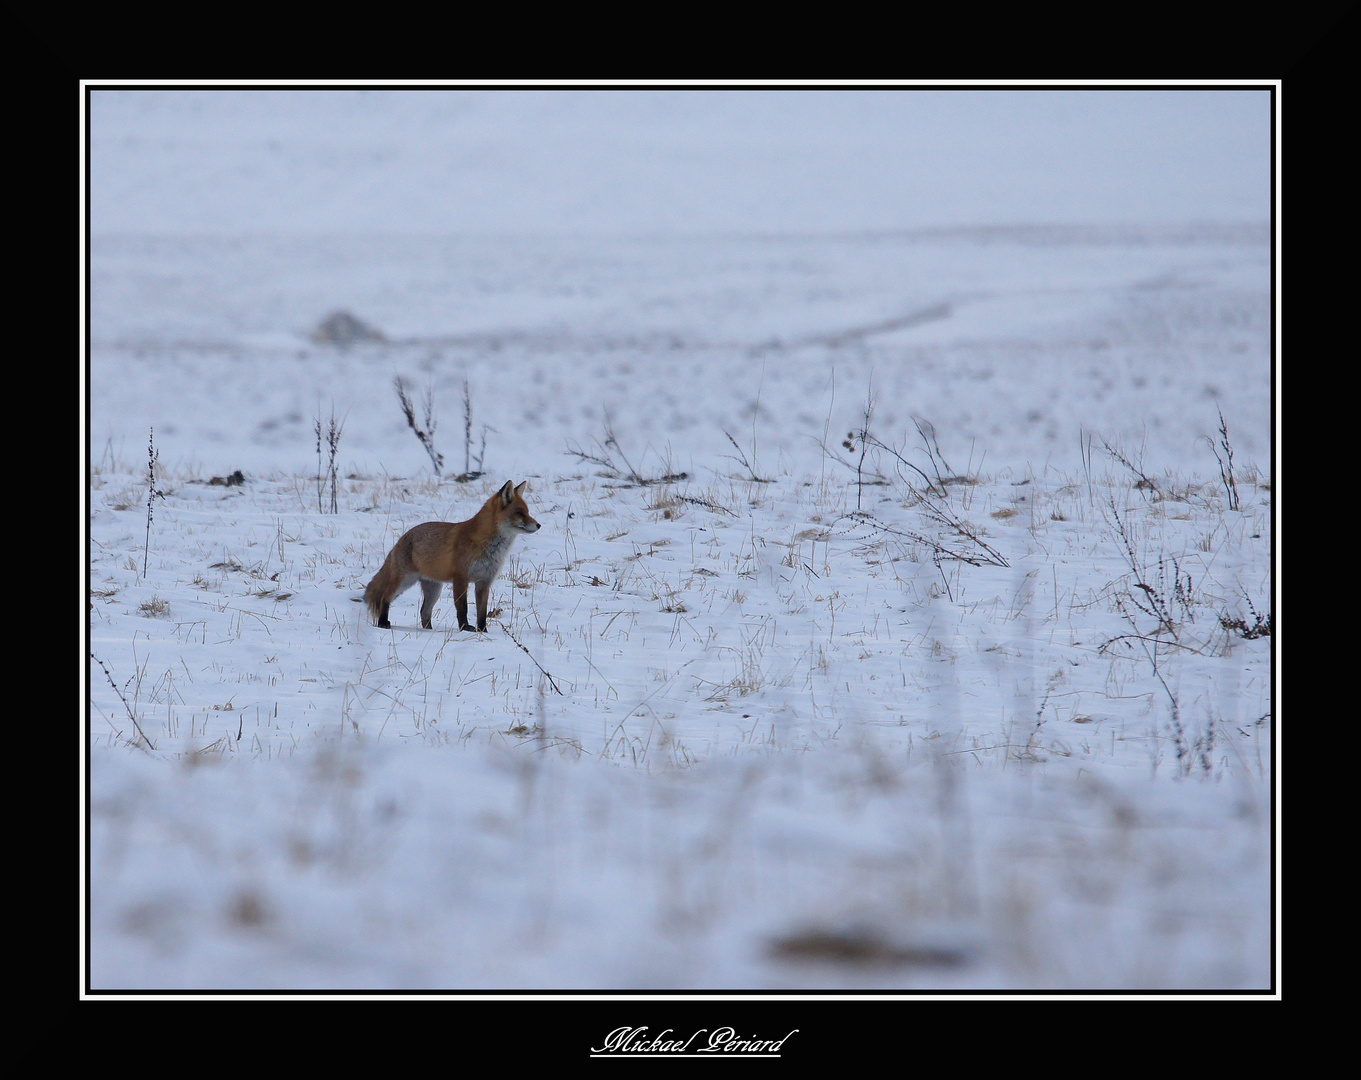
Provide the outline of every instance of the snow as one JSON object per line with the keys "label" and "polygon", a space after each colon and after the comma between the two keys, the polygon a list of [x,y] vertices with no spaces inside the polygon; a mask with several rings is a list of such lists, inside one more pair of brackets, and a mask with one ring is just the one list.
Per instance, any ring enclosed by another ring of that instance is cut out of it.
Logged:
{"label": "snow", "polygon": [[[1271,101],[1268,89],[374,90],[93,89],[90,100],[89,341],[88,992],[869,992],[1275,991],[1273,636],[1248,632],[1273,611]],[[522,481],[540,532],[520,538],[493,593],[488,635],[459,633],[447,590],[425,632],[414,592],[394,602],[391,631],[372,626],[357,599],[393,541],[418,521],[464,519],[507,480]],[[397,406],[394,377],[433,399],[441,477]],[[340,421],[335,514],[319,484],[318,422]],[[385,339],[336,346],[311,335],[335,311],[351,312]],[[1221,479],[1221,416],[1233,451],[1234,492]],[[148,459],[158,459],[148,525]]]}

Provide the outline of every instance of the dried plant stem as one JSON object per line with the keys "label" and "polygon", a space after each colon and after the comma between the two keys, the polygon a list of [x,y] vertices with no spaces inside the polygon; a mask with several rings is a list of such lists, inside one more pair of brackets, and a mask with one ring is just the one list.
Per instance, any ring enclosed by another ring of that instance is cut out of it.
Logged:
{"label": "dried plant stem", "polygon": [[405,380],[398,376],[394,380],[394,386],[403,412],[411,429],[426,450],[431,459],[435,474],[439,477],[443,464],[443,456],[434,448],[433,435],[436,426],[433,401],[433,388],[427,388],[423,404],[424,427],[418,424],[415,414],[415,410],[408,394]]}
{"label": "dried plant stem", "polygon": [[[863,436],[863,441],[887,453],[895,459],[899,464],[901,476],[901,467],[907,467],[919,476],[929,492],[934,492],[938,490],[941,494],[945,494],[947,490],[942,480],[938,488],[922,469],[906,459],[899,450],[883,442],[873,435],[867,432]],[[910,489],[914,486],[911,481],[904,479]]]}
{"label": "dried plant stem", "polygon": [[155,470],[159,457],[159,452],[154,446],[154,428],[150,429],[148,467],[148,483],[146,537],[144,547],[144,561],[142,577],[146,578],[149,562],[149,540],[153,517],[153,507],[155,498],[164,498],[166,494],[156,488],[155,479]]}
{"label": "dried plant stem", "polygon": [[465,375],[462,380],[462,388],[464,415],[465,467],[463,473],[456,478],[459,482],[467,482],[480,478],[483,474],[483,465],[485,456],[487,425],[482,426],[480,447],[475,459],[471,452],[473,423],[472,418],[471,390],[469,379]]}
{"label": "dried plant stem", "polygon": [[462,380],[463,403],[464,408],[465,454],[465,464],[464,475],[471,474],[472,410],[471,405],[471,394],[469,381],[465,375]]}
{"label": "dried plant stem", "polygon": [[1236,511],[1242,508],[1233,469],[1233,453],[1228,434],[1226,421],[1221,410],[1217,409],[1220,421],[1219,435],[1220,439],[1218,447],[1211,441],[1211,448],[1218,463],[1221,477],[1228,499],[1229,508]]}
{"label": "dried plant stem", "polygon": [[[667,472],[659,476],[645,477],[636,470],[624,453],[615,433],[610,415],[606,413],[604,425],[605,438],[603,442],[595,438],[596,452],[585,451],[569,443],[566,452],[582,461],[599,466],[607,471],[611,478],[623,478],[638,486],[647,486],[687,479],[689,474],[684,471],[674,473]],[[617,453],[618,461],[614,460]]]}
{"label": "dried plant stem", "polygon": [[944,560],[963,562],[973,566],[990,565],[1009,568],[1010,563],[1003,555],[981,538],[976,529],[945,507],[923,499],[922,506],[927,517],[950,530],[973,546],[973,550],[959,545],[952,545],[911,530],[899,528],[879,520],[867,511],[858,511],[847,516],[851,519],[869,526],[883,534],[922,544],[929,548],[937,564]]}
{"label": "dried plant stem", "polygon": [[545,677],[556,693],[562,696],[562,692],[551,674],[547,672],[537,660],[516,636],[510,628],[506,626],[506,632],[516,646],[527,655],[535,666]]}
{"label": "dried plant stem", "polygon": [[940,449],[934,426],[930,421],[914,415],[913,422],[936,474],[937,484],[943,491],[946,486],[946,479],[954,473]]}
{"label": "dried plant stem", "polygon": [[338,513],[337,491],[338,481],[337,459],[338,447],[344,424],[343,420],[337,421],[333,406],[329,420],[324,432],[328,455],[324,468],[322,455],[323,427],[320,415],[315,419],[314,426],[318,462],[317,481],[318,513],[326,513],[323,498],[327,481],[330,486],[329,513],[334,514]]}
{"label": "dried plant stem", "polygon": [[1129,458],[1120,447],[1114,446],[1105,439],[1101,437],[1102,447],[1110,457],[1130,470],[1138,479],[1134,487],[1139,490],[1150,490],[1154,492],[1158,491],[1156,482],[1142,471],[1141,467]]}
{"label": "dried plant stem", "polygon": [[[758,475],[754,464],[747,457],[733,436],[725,430],[724,434],[737,451],[737,460],[746,469],[748,480],[752,482],[766,484],[775,482],[770,478],[765,478]],[[755,453],[753,441],[753,458]]]}
{"label": "dried plant stem", "polygon": [[156,749],[154,745],[142,730],[133,710],[117,685],[107,667],[98,657],[91,653],[91,658],[100,666],[114,691],[124,706],[125,710],[139,737],[138,746],[142,741],[152,750]]}

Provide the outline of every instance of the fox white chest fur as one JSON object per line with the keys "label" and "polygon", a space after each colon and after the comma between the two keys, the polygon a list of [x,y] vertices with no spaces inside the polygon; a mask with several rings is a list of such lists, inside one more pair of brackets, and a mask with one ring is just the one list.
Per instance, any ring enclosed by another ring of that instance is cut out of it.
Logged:
{"label": "fox white chest fur", "polygon": [[495,536],[488,542],[481,554],[470,562],[468,569],[469,580],[475,583],[491,582],[498,576],[508,557],[515,540],[520,534],[520,530],[507,526],[502,526]]}

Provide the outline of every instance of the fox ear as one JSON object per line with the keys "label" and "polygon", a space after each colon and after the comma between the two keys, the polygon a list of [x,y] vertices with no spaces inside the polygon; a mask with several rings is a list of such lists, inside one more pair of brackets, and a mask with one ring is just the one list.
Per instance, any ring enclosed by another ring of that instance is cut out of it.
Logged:
{"label": "fox ear", "polygon": [[514,489],[511,481],[507,481],[500,490],[498,494],[502,505],[507,506],[512,502]]}
{"label": "fox ear", "polygon": [[514,488],[514,493],[517,497],[521,496],[528,482],[524,480],[521,484]]}

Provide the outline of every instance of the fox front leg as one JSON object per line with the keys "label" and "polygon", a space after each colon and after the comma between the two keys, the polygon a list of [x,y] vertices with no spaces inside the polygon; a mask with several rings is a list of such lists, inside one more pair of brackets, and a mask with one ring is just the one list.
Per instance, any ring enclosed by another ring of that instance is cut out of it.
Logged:
{"label": "fox front leg", "polygon": [[455,596],[455,603],[458,626],[461,631],[473,631],[474,627],[468,623],[468,599],[467,595],[469,582],[465,581],[455,581],[453,585]]}
{"label": "fox front leg", "polygon": [[477,631],[486,633],[486,624],[489,601],[490,582],[478,582],[475,587],[475,593],[477,612]]}

